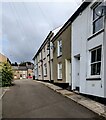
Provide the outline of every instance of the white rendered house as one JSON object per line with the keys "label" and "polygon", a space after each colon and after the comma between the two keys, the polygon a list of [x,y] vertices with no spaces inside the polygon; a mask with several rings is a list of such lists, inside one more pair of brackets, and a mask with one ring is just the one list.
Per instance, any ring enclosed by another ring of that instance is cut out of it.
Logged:
{"label": "white rendered house", "polygon": [[106,9],[106,7],[104,7],[105,9],[100,10],[100,6],[105,6],[104,2],[83,2],[82,4],[74,14],[73,14],[72,18],[70,18],[72,22],[72,31],[71,35],[72,39],[71,38],[72,44],[72,56],[71,54],[72,62],[72,90],[76,90],[80,93],[96,96],[104,98],[106,98],[106,64],[105,66],[106,60],[106,15],[104,14]]}

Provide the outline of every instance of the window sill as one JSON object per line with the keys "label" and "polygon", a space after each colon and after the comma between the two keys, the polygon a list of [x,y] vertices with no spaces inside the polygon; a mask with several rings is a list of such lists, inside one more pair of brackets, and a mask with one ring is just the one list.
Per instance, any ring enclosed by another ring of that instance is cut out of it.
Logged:
{"label": "window sill", "polygon": [[49,54],[47,54],[47,57],[51,55]]}
{"label": "window sill", "polygon": [[101,80],[101,78],[95,78],[97,77],[93,78],[86,78],[87,81],[99,80]]}
{"label": "window sill", "polygon": [[105,31],[103,30],[105,29],[102,29],[92,35],[87,39],[88,41],[99,34]]}
{"label": "window sill", "polygon": [[47,75],[44,75],[44,77],[47,77]]}
{"label": "window sill", "polygon": [[59,78],[56,80],[61,81],[62,81],[62,77],[61,79]]}
{"label": "window sill", "polygon": [[45,60],[47,58],[45,57],[42,59]]}
{"label": "window sill", "polygon": [[62,53],[61,55],[57,56],[57,58],[58,58],[62,57]]}

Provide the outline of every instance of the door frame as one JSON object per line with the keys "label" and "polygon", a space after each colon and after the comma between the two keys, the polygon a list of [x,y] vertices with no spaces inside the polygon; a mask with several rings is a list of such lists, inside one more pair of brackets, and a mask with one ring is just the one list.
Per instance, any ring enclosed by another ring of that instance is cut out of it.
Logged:
{"label": "door frame", "polygon": [[75,90],[79,91],[80,89],[80,54],[79,54],[75,56],[74,55],[75,61]]}

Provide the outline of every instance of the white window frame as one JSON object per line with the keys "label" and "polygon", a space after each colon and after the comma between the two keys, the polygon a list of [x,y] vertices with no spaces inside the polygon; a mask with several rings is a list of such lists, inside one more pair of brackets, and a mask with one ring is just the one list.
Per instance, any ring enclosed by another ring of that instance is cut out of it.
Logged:
{"label": "white window frame", "polygon": [[44,46],[43,53],[43,59],[47,58],[46,57],[46,51]]}
{"label": "white window frame", "polygon": [[40,77],[41,75],[41,67],[39,65],[38,69],[38,73]]}
{"label": "white window frame", "polygon": [[62,48],[62,40],[58,40],[57,43],[57,56],[58,56],[62,55],[62,51],[60,51]]}
{"label": "white window frame", "polygon": [[49,50],[47,50],[47,56],[49,56]]}
{"label": "white window frame", "polygon": [[[99,17],[99,15],[95,20],[94,17],[94,9],[98,7],[101,3],[99,3],[95,4],[92,8],[92,34],[95,34],[102,30],[104,27],[104,17],[103,16]],[[94,23],[100,20],[102,17],[103,19],[103,25],[101,29],[97,30],[94,31]]]}
{"label": "white window frame", "polygon": [[[90,55],[89,53],[90,57],[89,63],[90,62],[89,64],[89,69],[90,67],[89,72],[90,79],[91,78],[101,78],[101,74],[102,62],[102,46],[98,46],[100,47],[97,47],[89,51]],[[97,49],[98,49],[101,48],[101,61],[97,61],[93,63],[91,63],[91,55],[92,51],[96,50],[96,56],[97,54]],[[94,64],[101,62],[99,63],[101,63],[100,74],[99,75],[95,74],[96,75],[91,75],[91,65]]]}
{"label": "white window frame", "polygon": [[58,66],[58,79],[62,79],[62,63],[58,63],[57,68]]}
{"label": "white window frame", "polygon": [[47,63],[45,63],[44,66],[44,76],[47,76]]}
{"label": "white window frame", "polygon": [[38,75],[38,69],[36,65],[35,67],[35,77],[39,76]]}
{"label": "white window frame", "polygon": [[41,51],[39,54],[39,60],[41,60],[42,59],[41,55]]}

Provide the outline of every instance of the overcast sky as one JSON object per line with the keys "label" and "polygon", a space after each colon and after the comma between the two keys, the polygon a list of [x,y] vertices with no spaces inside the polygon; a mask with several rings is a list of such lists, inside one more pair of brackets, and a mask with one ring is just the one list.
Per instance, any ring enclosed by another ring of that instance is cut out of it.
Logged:
{"label": "overcast sky", "polygon": [[[36,52],[50,31],[64,24],[69,18],[72,14],[78,7],[80,3],[81,0],[65,0],[60,1],[56,0],[55,2],[48,2],[50,1],[42,2],[22,2],[2,2],[2,12],[0,12],[0,16],[2,21],[0,25],[2,25],[2,30],[1,32],[0,30],[0,35],[2,31],[2,38],[0,40],[0,52],[1,52],[8,57],[13,62],[19,62],[17,63],[24,61],[31,61]],[[1,8],[1,4],[0,6]],[[2,50],[1,48],[2,46]]]}

